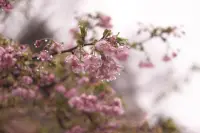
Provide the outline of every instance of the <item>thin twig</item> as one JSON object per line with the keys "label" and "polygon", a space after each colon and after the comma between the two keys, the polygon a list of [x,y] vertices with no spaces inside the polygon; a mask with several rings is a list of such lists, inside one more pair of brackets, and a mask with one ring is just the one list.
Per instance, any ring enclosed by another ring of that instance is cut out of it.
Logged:
{"label": "thin twig", "polygon": [[[74,51],[74,50],[78,48],[79,46],[78,45],[69,49],[64,50],[60,52],[61,54]],[[59,54],[59,52],[53,52],[51,55],[53,56]],[[86,43],[88,44],[84,44],[84,46],[89,46],[94,44],[92,43]],[[37,59],[37,56],[33,56],[32,60],[33,58],[33,60]]]}

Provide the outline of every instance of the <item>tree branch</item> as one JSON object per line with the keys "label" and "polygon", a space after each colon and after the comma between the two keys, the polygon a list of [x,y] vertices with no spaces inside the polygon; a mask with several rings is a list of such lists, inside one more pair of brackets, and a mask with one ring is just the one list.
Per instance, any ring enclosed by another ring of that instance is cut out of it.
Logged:
{"label": "tree branch", "polygon": [[[73,47],[72,48],[61,51],[61,54],[74,51],[74,50],[78,48],[78,44],[77,46]],[[88,43],[86,44],[82,45],[84,46],[89,46],[94,44],[92,43]],[[50,54],[53,56],[59,54],[58,52],[54,52]],[[35,56],[32,57],[33,61],[34,60],[38,58]]]}

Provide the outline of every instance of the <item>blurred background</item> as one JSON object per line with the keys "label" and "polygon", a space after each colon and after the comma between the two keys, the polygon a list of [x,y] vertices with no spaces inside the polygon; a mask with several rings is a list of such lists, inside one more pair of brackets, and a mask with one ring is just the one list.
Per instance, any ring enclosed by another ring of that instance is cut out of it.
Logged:
{"label": "blurred background", "polygon": [[171,117],[181,126],[185,127],[192,132],[200,133],[200,99],[199,95],[200,91],[200,74],[198,70],[198,65],[200,65],[200,56],[198,40],[199,32],[200,29],[198,17],[198,0],[113,0],[41,0],[21,0],[17,2],[13,11],[9,13],[2,14],[0,17],[1,22],[0,27],[1,33],[8,37],[23,43],[33,43],[35,39],[40,39],[46,37],[51,38],[51,37],[60,42],[64,42],[66,48],[71,42],[71,36],[68,31],[77,24],[74,18],[77,14],[92,13],[99,11],[112,17],[113,33],[120,33],[121,36],[127,38],[132,41],[136,41],[145,39],[145,35],[139,37],[135,35],[139,27],[137,22],[141,22],[146,25],[152,24],[158,26],[182,26],[182,28],[187,34],[180,38],[169,38],[169,45],[176,51],[180,51],[174,60],[166,63],[161,61],[163,55],[166,51],[167,47],[163,42],[158,39],[154,39],[144,45],[155,67],[151,69],[140,69],[137,64],[145,57],[144,53],[133,50],[130,51],[130,57],[128,61],[123,63],[125,70],[113,84],[114,88],[122,95],[126,102],[131,113],[132,118],[139,116],[145,112],[147,115],[147,119],[152,123],[156,122],[158,117]]}

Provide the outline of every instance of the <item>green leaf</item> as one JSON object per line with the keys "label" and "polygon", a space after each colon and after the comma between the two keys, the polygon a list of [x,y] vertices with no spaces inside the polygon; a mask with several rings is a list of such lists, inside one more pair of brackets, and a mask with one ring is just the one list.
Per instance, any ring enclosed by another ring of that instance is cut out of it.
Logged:
{"label": "green leaf", "polygon": [[174,122],[172,121],[174,120],[169,119],[164,123],[164,127],[168,129],[172,129],[176,130],[176,126]]}
{"label": "green leaf", "polygon": [[135,42],[134,41],[131,45],[132,48],[136,48],[137,47],[137,43]]}
{"label": "green leaf", "polygon": [[106,87],[105,84],[102,84],[98,85],[95,89],[96,93],[99,93],[105,90]]}
{"label": "green leaf", "polygon": [[128,39],[122,38],[120,37],[118,37],[116,38],[118,43],[121,44],[127,44],[128,43]]}
{"label": "green leaf", "polygon": [[103,33],[103,37],[101,38],[105,38],[111,35],[112,35],[112,34],[111,30],[105,29]]}
{"label": "green leaf", "polygon": [[79,26],[81,34],[82,39],[85,40],[83,39],[87,36],[87,32],[86,25],[84,24],[80,24]]}

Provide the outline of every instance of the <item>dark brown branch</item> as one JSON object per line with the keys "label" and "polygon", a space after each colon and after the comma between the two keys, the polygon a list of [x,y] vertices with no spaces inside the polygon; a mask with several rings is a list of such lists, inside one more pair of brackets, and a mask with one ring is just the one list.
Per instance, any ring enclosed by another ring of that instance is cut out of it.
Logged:
{"label": "dark brown branch", "polygon": [[[74,46],[76,47],[72,47],[72,48],[61,51],[61,53],[64,53],[71,52],[78,48],[78,46]],[[84,44],[84,46],[89,46],[94,44],[92,43],[87,43],[89,44]],[[54,55],[59,54],[56,52],[54,53],[51,54]]]}
{"label": "dark brown branch", "polygon": [[[61,51],[61,55],[63,53],[72,52],[79,47],[77,46],[73,47],[72,48]],[[88,44],[84,44],[84,46],[89,46],[94,44],[92,43],[86,43]],[[55,55],[60,54],[57,52],[53,52],[55,53],[50,54],[54,56]],[[34,60],[38,57],[35,56],[34,55],[32,59]]]}

